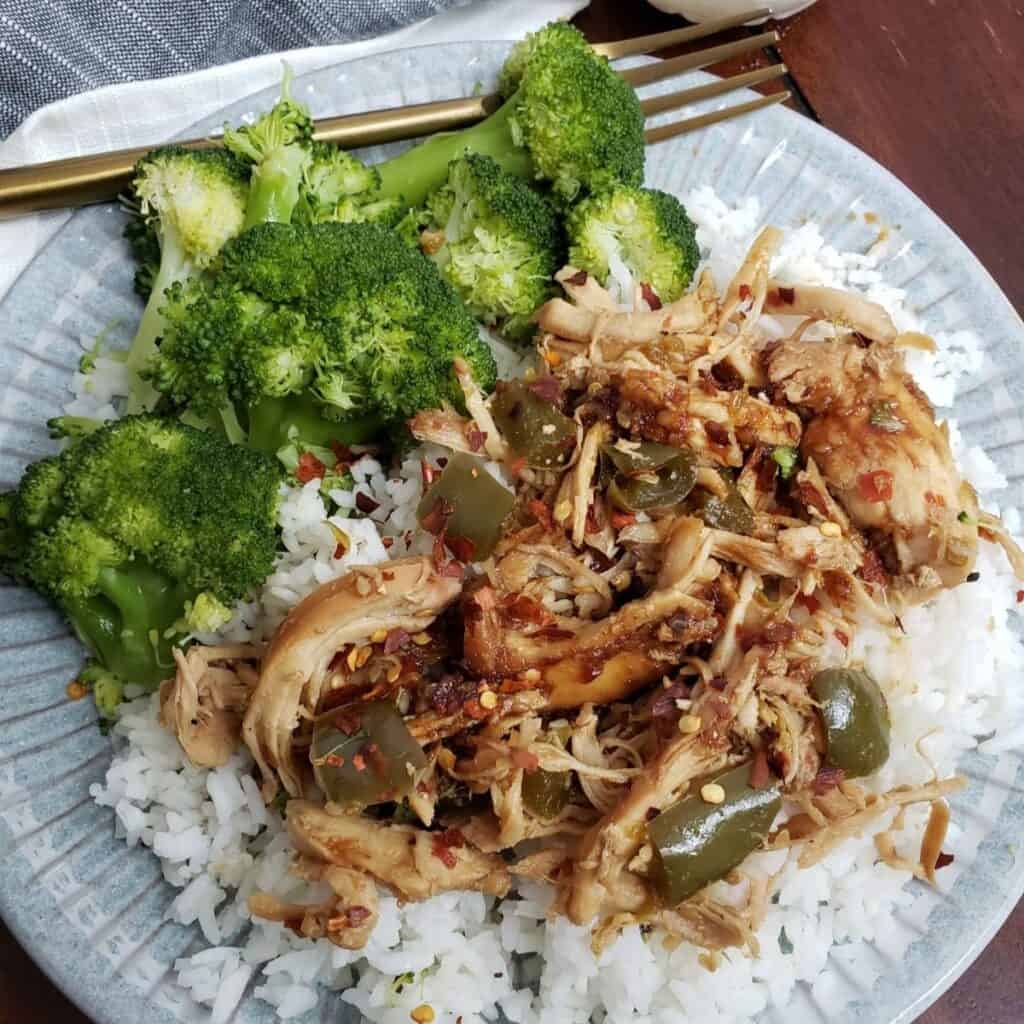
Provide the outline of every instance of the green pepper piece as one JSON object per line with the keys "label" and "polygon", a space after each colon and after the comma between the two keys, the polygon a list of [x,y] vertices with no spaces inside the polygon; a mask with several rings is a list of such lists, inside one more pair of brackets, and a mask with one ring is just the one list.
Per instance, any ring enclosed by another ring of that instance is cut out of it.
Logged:
{"label": "green pepper piece", "polygon": [[776,782],[757,790],[750,785],[751,763],[745,763],[713,780],[725,790],[725,800],[719,804],[708,803],[699,795],[687,796],[661,813],[646,827],[655,852],[654,879],[666,907],[674,907],[707,885],[722,878],[762,844],[781,805],[781,795]]}
{"label": "green pepper piece", "polygon": [[697,473],[697,459],[691,451],[650,442],[644,442],[628,449],[609,444],[602,447],[603,455],[615,472],[608,486],[607,497],[617,507],[628,512],[662,510],[672,508],[684,501],[695,485]]}
{"label": "green pepper piece", "polygon": [[542,469],[560,468],[567,463],[574,447],[576,438],[576,423],[566,416],[551,402],[522,383],[501,381],[497,385],[491,405],[491,412],[496,424],[512,450],[532,467]]}
{"label": "green pepper piece", "polygon": [[412,783],[412,772],[425,766],[426,760],[422,750],[409,731],[396,707],[387,700],[338,708],[319,716],[315,724],[310,756],[317,782],[330,801],[346,806],[363,807],[379,802],[397,800],[409,793]]}
{"label": "green pepper piece", "polygon": [[572,785],[572,773],[568,771],[554,772],[538,769],[524,774],[522,792],[524,805],[534,816],[546,821],[551,821],[566,807],[570,800]]}
{"label": "green pepper piece", "polygon": [[726,496],[722,498],[702,488],[694,494],[692,511],[704,521],[707,526],[743,535],[752,535],[755,526],[754,513],[734,484],[723,475],[727,490]]}
{"label": "green pepper piece", "polygon": [[811,691],[819,705],[826,731],[827,759],[830,765],[842,769],[846,777],[853,778],[869,775],[878,770],[888,759],[890,751],[890,716],[885,698],[876,681],[863,669],[836,668],[824,670],[816,674],[811,684]]}
{"label": "green pepper piece", "polygon": [[424,528],[438,534],[443,528],[447,541],[463,542],[463,551],[457,551],[462,561],[480,560],[490,555],[501,536],[503,522],[514,505],[516,496],[488,473],[482,460],[461,452],[452,454],[442,473],[423,496],[417,509],[417,519]]}

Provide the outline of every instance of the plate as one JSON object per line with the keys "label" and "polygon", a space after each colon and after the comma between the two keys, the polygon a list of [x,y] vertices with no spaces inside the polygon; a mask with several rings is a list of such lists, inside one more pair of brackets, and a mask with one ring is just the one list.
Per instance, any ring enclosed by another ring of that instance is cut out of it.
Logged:
{"label": "plate", "polygon": [[[101,780],[110,756],[109,743],[98,731],[90,701],[68,702],[64,690],[80,665],[81,648],[57,615],[29,590],[0,583],[0,911],[16,936],[59,986],[99,1024],[135,1024],[144,1014],[148,1024],[170,1024],[207,1019],[173,984],[170,964],[203,944],[195,932],[163,920],[175,892],[163,881],[156,857],[114,839],[112,813],[91,803],[88,786]],[[1024,369],[1021,345],[1024,327],[1003,294],[965,246],[921,201],[872,160],[817,124],[778,106],[755,117],[652,148],[648,162],[648,183],[682,195],[696,185],[709,184],[730,204],[750,194],[760,197],[764,217],[786,227],[815,219],[830,242],[843,249],[866,249],[877,233],[857,212],[872,211],[915,242],[886,271],[937,331],[972,326],[986,342],[987,368],[961,394],[954,411],[970,443],[983,445],[1011,480],[1010,503],[1024,505]],[[994,934],[1024,890],[1024,863],[1014,853],[1024,822],[1024,769],[1017,753],[988,757],[972,752],[961,761],[970,787],[952,802],[971,852],[946,871],[942,893],[911,883],[912,901],[894,916],[886,947],[905,950],[897,960],[877,947],[868,948],[883,972],[873,988],[862,988],[853,970],[837,973],[836,997],[827,1008],[816,1006],[808,987],[799,988],[784,1020],[909,1022],[958,977]],[[140,308],[131,288],[131,266],[120,234],[124,219],[113,205],[77,212],[17,280],[0,307],[0,486],[13,487],[26,463],[52,451],[44,421],[59,412],[85,340],[120,320],[129,336]],[[379,55],[303,76],[292,85],[317,116],[460,96],[492,83],[509,44],[448,44]],[[272,105],[274,89],[226,109],[186,134],[206,132]],[[333,995],[303,1019],[354,1023],[354,1012]],[[272,1020],[271,1011],[250,993],[233,1020],[247,1024]],[[372,159],[391,154],[394,146],[367,151]]]}

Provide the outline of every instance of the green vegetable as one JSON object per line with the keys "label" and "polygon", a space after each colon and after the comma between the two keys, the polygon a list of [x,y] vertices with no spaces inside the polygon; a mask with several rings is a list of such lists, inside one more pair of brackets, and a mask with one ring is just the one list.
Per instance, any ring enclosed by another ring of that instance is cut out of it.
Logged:
{"label": "green vegetable", "polygon": [[647,830],[655,852],[655,881],[665,905],[673,908],[707,885],[724,877],[762,844],[781,805],[781,796],[778,786],[773,783],[758,790],[750,785],[752,765],[747,763],[730,770],[713,781],[725,791],[724,802],[711,804],[698,795],[687,796],[664,811],[648,824]]}
{"label": "green vegetable", "polygon": [[[145,227],[136,226],[132,231],[149,233],[159,244],[159,267],[148,277],[149,297],[126,361],[135,379],[129,402],[130,411],[139,412],[151,405],[155,397],[150,387],[138,379],[157,351],[157,340],[166,328],[162,313],[167,289],[205,271],[214,263],[225,243],[242,230],[248,191],[246,167],[224,150],[189,150],[173,146],[151,151],[136,164],[131,188]],[[150,250],[149,263],[154,259]]]}
{"label": "green vegetable", "polygon": [[755,523],[753,511],[736,488],[734,483],[723,474],[722,477],[727,490],[726,496],[722,498],[703,488],[697,489],[691,498],[692,511],[704,521],[707,526],[743,535],[750,535],[753,531]]}
{"label": "green vegetable", "polygon": [[[156,388],[175,406],[186,406],[200,416],[228,407],[237,409],[243,421],[267,399],[302,397],[295,414],[318,421],[316,434],[343,438],[349,422],[356,421],[353,440],[369,422],[393,422],[447,402],[461,404],[461,393],[452,368],[456,356],[467,361],[478,384],[489,391],[495,380],[494,358],[479,337],[475,322],[428,259],[406,247],[396,234],[373,224],[324,224],[307,226],[265,224],[249,230],[225,247],[218,277],[174,290],[165,311],[168,323],[159,354],[148,373]],[[261,449],[285,443],[265,418],[258,433]],[[334,436],[323,420],[339,421]]]}
{"label": "green vegetable", "polygon": [[504,88],[514,90],[500,108],[481,123],[463,131],[436,136],[380,166],[383,197],[402,197],[409,206],[421,205],[427,195],[444,184],[450,162],[468,150],[493,157],[508,173],[549,182],[558,200],[571,203],[578,195],[624,183],[637,186],[642,182],[644,161],[643,116],[635,92],[611,67],[606,59],[595,54],[577,30],[560,24],[546,26],[514,48],[501,76]]}
{"label": "green vegetable", "polygon": [[795,447],[785,446],[775,447],[772,453],[772,459],[778,465],[780,475],[783,480],[788,480],[793,474],[798,465],[798,451]]}
{"label": "green vegetable", "polygon": [[[273,460],[203,431],[151,416],[133,416],[109,423],[83,437],[59,456],[29,466],[17,491],[0,497],[0,567],[49,596],[62,610],[102,668],[123,682],[153,686],[173,672],[172,649],[190,629],[208,629],[223,623],[229,607],[269,575],[277,550],[276,519],[280,473]],[[108,681],[103,692],[114,693],[116,688]]]}
{"label": "green vegetable", "polygon": [[380,180],[378,172],[334,145],[312,141],[313,123],[306,107],[294,100],[290,93],[291,71],[286,69],[278,103],[253,124],[234,128],[226,125],[223,141],[226,148],[251,167],[251,182],[245,220],[246,229],[265,223],[305,223],[370,221],[392,225],[401,215],[404,208],[396,199],[383,199],[377,194]]}
{"label": "green vegetable", "polygon": [[92,693],[98,711],[102,719],[114,718],[117,706],[123,701],[123,682],[119,677],[96,662],[89,662],[78,676],[78,682],[89,687]]}
{"label": "green vegetable", "polygon": [[530,315],[552,295],[552,276],[564,262],[562,230],[552,205],[521,179],[504,171],[492,157],[469,153],[450,163],[447,183],[429,197],[420,223],[437,243],[423,248],[477,319],[489,325],[498,325],[506,337],[523,340],[534,331]]}
{"label": "green vegetable", "polygon": [[491,411],[500,432],[516,455],[525,459],[528,465],[541,469],[559,468],[567,463],[574,448],[577,433],[575,422],[560,411],[553,402],[538,394],[522,381],[501,381],[496,386]]}
{"label": "green vegetable", "polygon": [[602,452],[614,471],[607,490],[609,500],[617,507],[629,512],[662,510],[675,507],[685,500],[695,485],[697,473],[697,459],[691,451],[650,442],[641,442],[634,448],[624,449],[612,444],[603,445]]}
{"label": "green vegetable", "polygon": [[551,772],[539,769],[524,774],[522,792],[524,805],[531,814],[545,821],[550,821],[557,817],[570,801],[572,789],[572,773],[567,771],[559,772]]}
{"label": "green vegetable", "polygon": [[388,701],[377,701],[333,710],[318,717],[315,724],[310,756],[317,782],[330,801],[349,807],[364,807],[376,803],[401,799],[412,790],[412,774],[425,766],[426,760],[421,748],[409,731],[396,707]]}
{"label": "green vegetable", "polygon": [[881,768],[888,760],[890,749],[890,719],[886,700],[877,683],[864,669],[824,669],[812,679],[811,691],[819,706],[826,730],[827,760],[832,766],[842,769],[846,777],[853,778],[869,775]]}
{"label": "green vegetable", "polygon": [[681,296],[689,286],[700,259],[695,227],[676,197],[660,191],[624,185],[617,186],[581,201],[571,212],[566,223],[570,243],[569,263],[594,275],[603,286],[616,278],[613,266],[625,266],[635,283],[648,285],[662,303],[672,302]]}
{"label": "green vegetable", "polygon": [[489,556],[500,539],[502,524],[514,505],[516,496],[488,473],[482,460],[464,453],[455,452],[449,459],[442,473],[424,494],[417,509],[417,519],[424,528],[436,534],[443,533],[454,551],[460,543],[463,549],[459,553],[461,561],[477,561]]}

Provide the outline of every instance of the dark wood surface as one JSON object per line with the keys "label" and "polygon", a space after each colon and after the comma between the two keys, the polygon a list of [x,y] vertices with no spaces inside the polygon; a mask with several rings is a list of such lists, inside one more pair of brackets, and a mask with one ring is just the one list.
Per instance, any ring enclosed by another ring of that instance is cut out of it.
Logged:
{"label": "dark wood surface", "polygon": [[[1024,7],[1020,0],[825,0],[779,26],[783,36],[779,49],[792,72],[788,87],[796,89],[795,107],[851,141],[888,167],[958,232],[994,276],[1018,310],[1024,308],[1024,259],[1020,259],[1020,212],[1024,206]],[[919,1019],[918,1024],[1020,1024],[1024,1019],[1024,973],[1020,965],[1024,944],[1024,908],[1018,908],[979,959],[946,995]],[[57,990],[0,925],[0,1024],[90,1024]],[[599,41],[664,30],[680,23],[637,0],[596,0],[576,21],[592,40]],[[774,54],[743,58],[744,69],[772,60]]]}

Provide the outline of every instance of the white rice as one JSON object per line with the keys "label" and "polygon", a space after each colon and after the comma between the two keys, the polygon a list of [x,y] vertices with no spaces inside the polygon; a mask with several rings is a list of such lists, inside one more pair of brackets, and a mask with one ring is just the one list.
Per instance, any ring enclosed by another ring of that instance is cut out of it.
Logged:
{"label": "white rice", "polygon": [[[910,875],[878,863],[871,835],[849,841],[813,869],[798,871],[785,852],[754,855],[751,871],[781,873],[779,894],[759,934],[762,955],[756,960],[728,950],[714,974],[700,965],[697,949],[684,945],[670,951],[632,926],[597,960],[590,951],[590,931],[546,915],[552,893],[528,882],[501,904],[475,893],[451,893],[405,907],[382,891],[379,923],[365,950],[355,953],[297,937],[281,925],[250,920],[245,900],[256,888],[304,903],[325,896],[320,887],[297,881],[289,873],[290,845],[277,812],[263,806],[245,751],[214,772],[191,767],[174,738],[156,722],[157,698],[142,697],[124,706],[114,731],[117,753],[94,799],[115,810],[117,834],[130,844],[149,845],[160,858],[166,880],[181,890],[168,914],[183,924],[197,923],[211,947],[175,963],[178,982],[221,1023],[229,1019],[255,973],[255,995],[275,1007],[280,1018],[298,1017],[318,1005],[318,985],[343,991],[343,998],[377,1024],[407,1024],[413,1008],[428,1002],[438,1024],[481,1024],[501,1011],[512,1024],[585,1024],[592,1019],[641,1024],[743,1022],[767,1007],[785,1008],[803,982],[820,1006],[834,1006],[851,996],[850,982],[869,989],[880,972],[865,943],[899,959],[913,935],[892,926],[892,913],[915,902],[906,887]],[[1000,552],[983,544],[977,568],[981,578],[906,614],[902,639],[865,626],[850,653],[867,664],[886,690],[893,721],[892,757],[872,785],[882,788],[953,771],[959,754],[975,747],[994,754],[1024,740],[1024,695],[1014,683],[1024,663],[1024,650],[1013,632],[1017,584]],[[424,549],[429,542],[415,532],[415,508],[421,494],[420,458],[441,452],[413,452],[393,475],[370,457],[352,467],[356,488],[380,504],[368,518],[351,518],[356,492],[331,492],[337,510],[331,517],[316,482],[287,489],[280,512],[284,551],[257,599],[241,604],[220,637],[231,640],[266,640],[293,603],[349,567]],[[816,224],[805,224],[788,233],[773,272],[787,280],[856,288],[887,307],[900,329],[921,329],[900,292],[885,283],[878,268],[886,241],[865,254],[840,252],[825,243]],[[728,282],[760,224],[756,198],[730,209],[705,187],[686,199],[719,286]],[[938,406],[951,406],[959,378],[980,371],[984,357],[980,340],[968,331],[936,336],[938,354],[909,356],[917,380]],[[121,364],[101,357],[90,377],[76,375],[70,413],[110,417],[125,384]],[[998,509],[991,495],[1007,483],[983,450],[965,447],[953,428],[953,445],[967,475],[1015,532],[1021,524],[1015,510]],[[965,834],[954,818],[945,846],[958,860],[942,874],[949,885],[973,854],[978,837]],[[910,810],[897,848],[914,860],[926,810]],[[338,537],[331,525],[347,534],[349,549],[337,559]],[[717,884],[723,899],[738,898],[724,883]]]}

